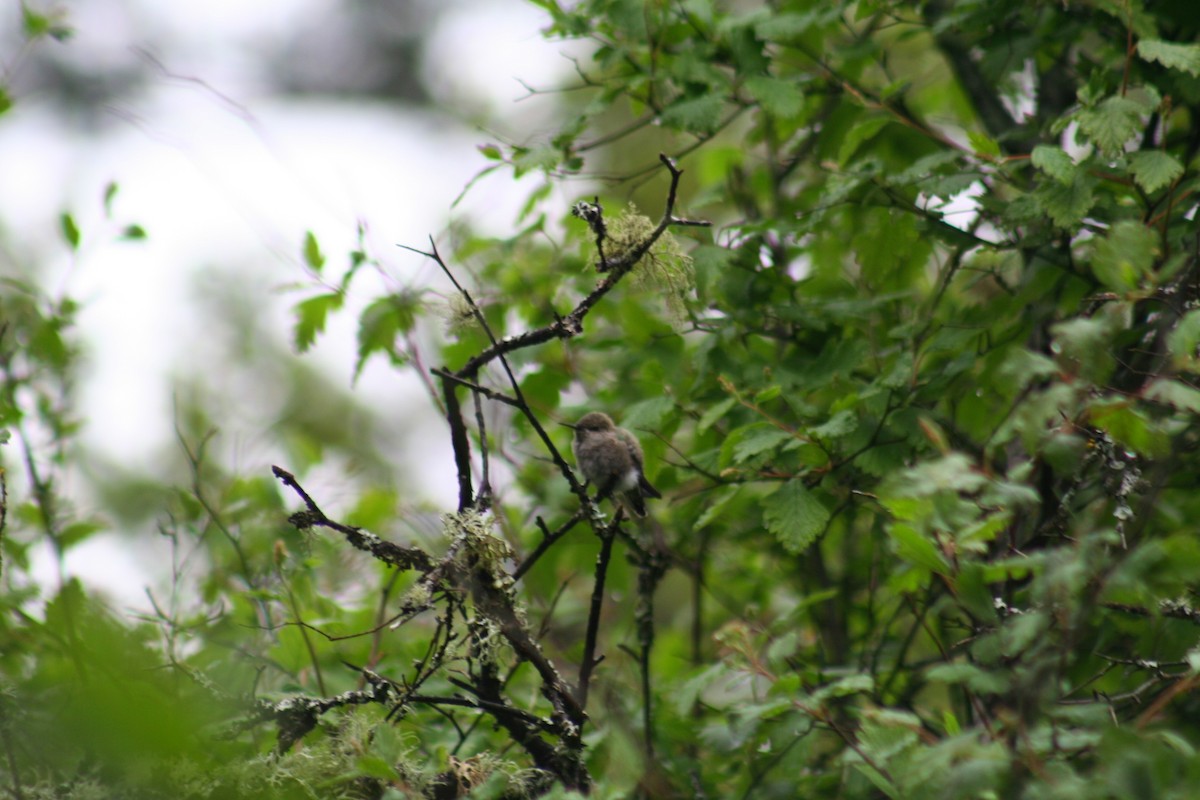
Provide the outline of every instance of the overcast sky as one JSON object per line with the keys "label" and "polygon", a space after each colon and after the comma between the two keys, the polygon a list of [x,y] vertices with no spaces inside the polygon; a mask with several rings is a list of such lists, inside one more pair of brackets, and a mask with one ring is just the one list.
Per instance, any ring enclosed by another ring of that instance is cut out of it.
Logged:
{"label": "overcast sky", "polygon": [[[534,136],[545,120],[516,78],[550,86],[570,68],[558,45],[543,42],[537,30],[546,23],[539,9],[517,0],[458,0],[436,15],[437,4],[413,2],[413,16],[393,30],[370,15],[383,13],[368,2],[358,30],[337,4],[316,0],[222,0],[200,4],[139,0],[77,0],[69,5],[75,36],[65,44],[45,43],[68,77],[99,97],[85,112],[62,108],[32,66],[24,95],[20,63],[10,62],[19,103],[0,120],[0,217],[15,251],[38,261],[45,286],[83,301],[78,334],[87,346],[89,366],[79,395],[85,443],[131,469],[150,468],[173,443],[170,375],[214,369],[197,288],[207,279],[236,280],[262,304],[262,317],[286,340],[292,305],[304,296],[280,287],[306,280],[300,257],[304,232],[312,229],[333,261],[352,249],[358,224],[367,225],[369,246],[395,281],[409,286],[438,279],[433,267],[395,244],[423,245],[457,214],[502,230],[525,195],[505,175],[483,183],[453,213],[449,206],[485,162],[475,149],[496,131]],[[114,593],[125,605],[144,605],[141,583],[146,550],[107,537],[73,550],[67,567]],[[354,390],[380,406],[433,414],[412,380],[378,362],[366,371]],[[340,386],[349,387],[355,349],[353,315],[345,313],[310,357]],[[240,410],[234,395],[221,437],[234,441],[241,466],[257,469],[267,437],[254,428],[267,422],[252,406]],[[373,73],[356,41],[364,29],[380,47],[412,47],[419,80]],[[417,469],[418,490],[436,506],[453,507],[453,468],[447,453],[445,470]],[[62,210],[75,214],[84,236],[81,251],[73,258],[56,235]],[[428,454],[445,448],[440,421],[431,416],[412,452]],[[144,242],[119,242],[120,225],[137,222],[149,233]],[[0,28],[12,44],[20,6],[10,2]],[[103,214],[103,189],[114,180],[120,185],[110,221]],[[48,549],[39,558],[37,575],[52,581],[56,571]]]}

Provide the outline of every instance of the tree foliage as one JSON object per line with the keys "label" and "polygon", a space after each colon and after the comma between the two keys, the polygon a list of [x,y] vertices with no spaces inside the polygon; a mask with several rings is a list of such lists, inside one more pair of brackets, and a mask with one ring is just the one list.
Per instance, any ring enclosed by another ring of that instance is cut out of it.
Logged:
{"label": "tree foliage", "polygon": [[[564,125],[546,140],[481,145],[489,170],[543,175],[511,237],[491,240],[462,229],[425,253],[450,281],[444,290],[414,285],[379,298],[363,311],[353,373],[378,354],[399,369],[420,369],[447,423],[460,499],[433,536],[400,511],[392,488],[368,484],[344,520],[326,516],[320,490],[287,468],[239,479],[188,449],[196,480],[177,494],[164,531],[208,555],[199,595],[136,626],[119,624],[72,582],[33,615],[19,573],[23,549],[40,535],[72,545],[52,481],[33,455],[5,527],[5,748],[13,797],[44,778],[166,796],[521,796],[572,791],[655,797],[1186,797],[1196,783],[1200,546],[1196,543],[1200,249],[1195,223],[1200,114],[1200,25],[1187,2],[782,1],[768,4],[543,0],[549,35],[593,44],[563,100]],[[70,305],[46,305],[11,283],[4,288],[4,423],[28,454],[34,418],[58,440],[71,434],[70,413],[42,390],[71,367]],[[648,475],[664,494],[645,523],[629,520],[582,485],[569,460],[570,432],[554,424],[602,408],[642,439]],[[339,276],[311,234],[301,252],[327,282],[296,306],[295,346],[310,346],[372,257],[358,250]],[[550,185],[586,185],[574,210],[547,206]]]}

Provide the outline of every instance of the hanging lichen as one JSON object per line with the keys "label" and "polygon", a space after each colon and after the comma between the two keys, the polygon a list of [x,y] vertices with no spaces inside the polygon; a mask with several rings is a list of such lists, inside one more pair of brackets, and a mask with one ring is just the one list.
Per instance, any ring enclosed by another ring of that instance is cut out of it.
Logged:
{"label": "hanging lichen", "polygon": [[[675,324],[686,318],[686,299],[695,286],[693,259],[683,251],[677,239],[668,231],[664,231],[633,269],[631,276],[635,286],[658,293],[664,301],[668,315]],[[637,208],[631,204],[619,217],[608,221],[605,254],[608,261],[618,260],[650,237],[656,228],[656,223],[638,212]]]}

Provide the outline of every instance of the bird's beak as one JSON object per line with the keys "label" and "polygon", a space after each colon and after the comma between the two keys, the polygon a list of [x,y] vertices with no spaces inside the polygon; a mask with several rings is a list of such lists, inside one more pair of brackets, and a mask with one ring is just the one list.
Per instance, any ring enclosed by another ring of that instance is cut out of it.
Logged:
{"label": "bird's beak", "polygon": [[561,421],[557,424],[573,429],[571,430],[578,430],[578,426],[575,424]]}

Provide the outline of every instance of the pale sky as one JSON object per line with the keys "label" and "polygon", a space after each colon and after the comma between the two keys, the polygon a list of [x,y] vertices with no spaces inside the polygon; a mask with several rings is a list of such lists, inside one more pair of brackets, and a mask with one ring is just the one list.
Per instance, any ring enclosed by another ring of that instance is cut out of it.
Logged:
{"label": "pale sky", "polygon": [[[437,281],[436,269],[395,244],[422,246],[445,229],[454,213],[503,231],[528,192],[502,173],[476,187],[453,213],[450,204],[485,162],[475,148],[492,136],[441,114],[332,98],[275,97],[265,91],[254,59],[255,47],[282,33],[281,20],[303,19],[335,5],[323,0],[223,0],[201,4],[152,0],[78,0],[69,7],[78,34],[66,45],[92,64],[117,65],[139,56],[130,32],[150,28],[171,44],[153,53],[171,73],[200,80],[163,77],[137,99],[116,102],[98,130],[72,125],[37,97],[22,98],[0,121],[0,172],[9,191],[0,193],[0,214],[19,249],[52,266],[48,284],[83,302],[77,334],[87,345],[90,364],[79,395],[85,442],[129,468],[151,467],[173,441],[168,375],[206,368],[204,322],[194,298],[199,271],[250,265],[243,281],[284,341],[291,332],[290,306],[307,295],[279,288],[306,280],[299,256],[305,230],[313,230],[331,262],[344,261],[360,221],[368,225],[370,247],[396,282]],[[460,105],[508,132],[539,124],[536,103],[516,102],[527,93],[516,78],[550,86],[570,69],[559,44],[545,43],[537,32],[546,22],[538,9],[516,0],[458,2],[426,41],[424,68],[440,103]],[[454,507],[454,474],[442,423],[410,375],[401,375],[380,361],[370,365],[354,389],[379,407],[430,416],[411,452],[423,453],[424,468],[413,471],[422,494],[438,507]],[[111,592],[119,605],[145,607],[142,584],[157,558],[153,542],[132,552],[127,538],[99,537],[70,552],[66,569]],[[340,314],[310,358],[340,387],[349,387],[355,351],[353,310]],[[222,439],[234,443],[240,468],[264,464],[267,416],[249,409],[222,421]],[[68,208],[84,233],[81,252],[73,258],[56,238],[58,214]],[[50,585],[58,578],[48,546],[38,556],[35,574]],[[134,243],[116,241],[121,224],[142,224],[150,238]],[[109,181],[119,182],[112,222],[103,218],[101,197]],[[360,284],[358,300],[371,300],[375,286]]]}

